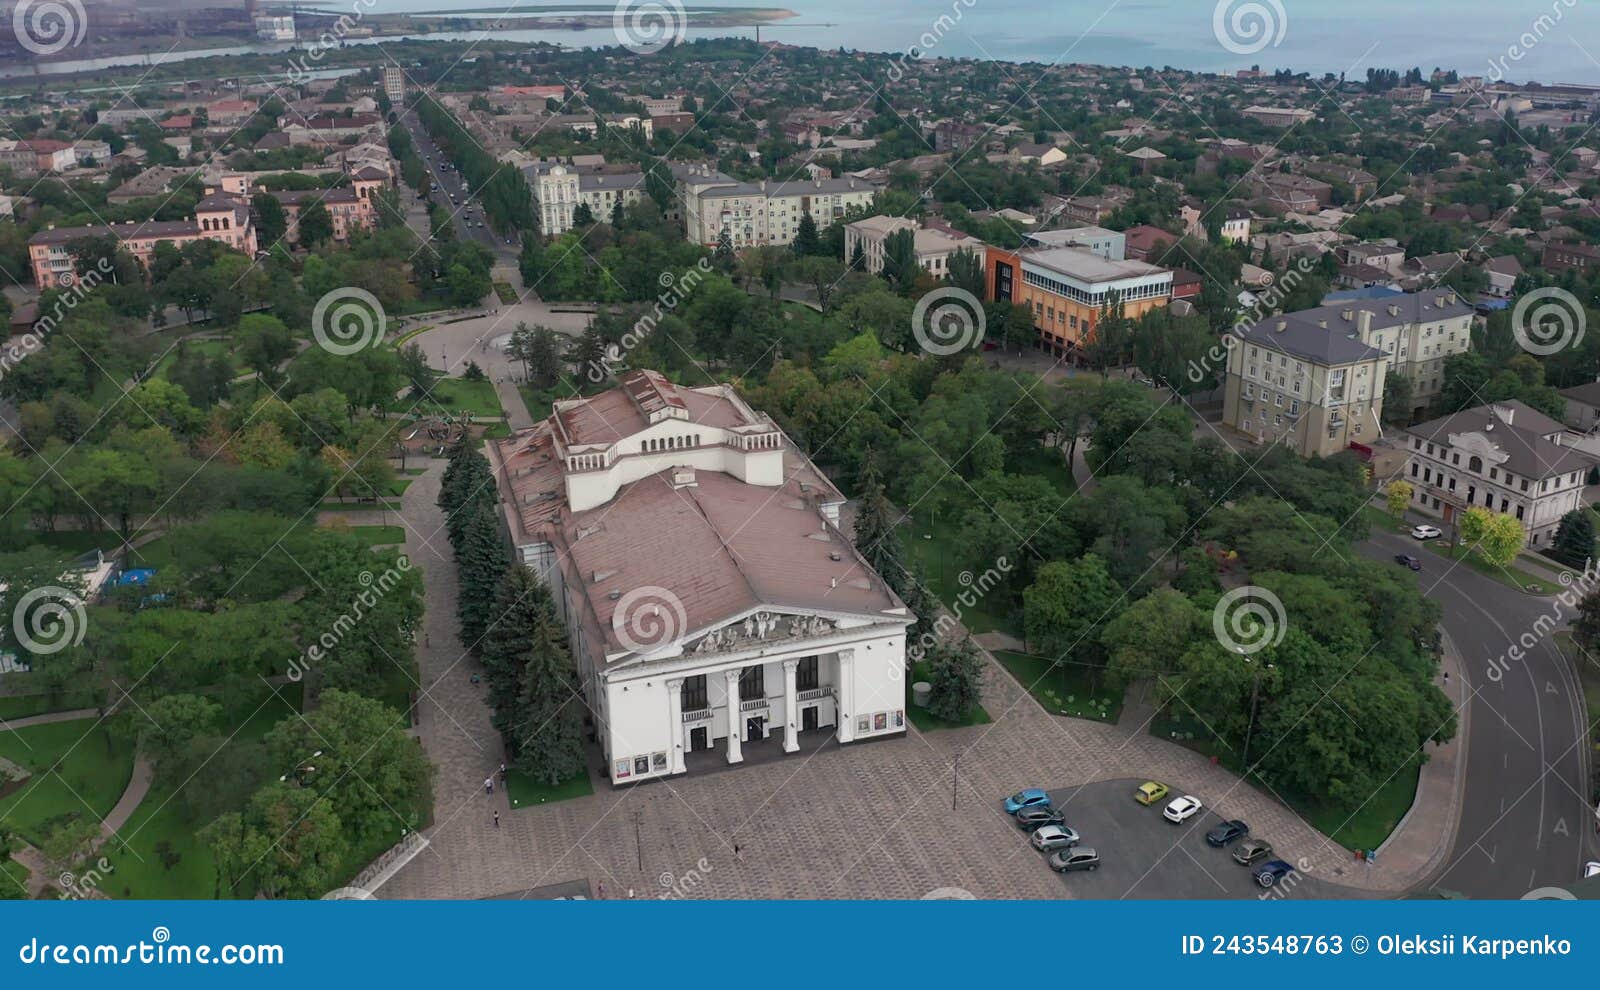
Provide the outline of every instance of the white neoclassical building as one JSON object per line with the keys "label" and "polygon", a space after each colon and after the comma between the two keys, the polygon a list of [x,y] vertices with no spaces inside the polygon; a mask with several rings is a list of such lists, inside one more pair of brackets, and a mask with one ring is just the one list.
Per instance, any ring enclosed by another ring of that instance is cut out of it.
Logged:
{"label": "white neoclassical building", "polygon": [[614,785],[670,776],[714,760],[730,763],[810,749],[836,737],[841,744],[905,732],[905,630],[916,619],[838,530],[839,492],[766,416],[751,409],[730,386],[682,387],[649,370],[625,375],[621,386],[590,398],[558,402],[549,420],[488,447],[514,552],[550,586],[568,627],[585,697]]}

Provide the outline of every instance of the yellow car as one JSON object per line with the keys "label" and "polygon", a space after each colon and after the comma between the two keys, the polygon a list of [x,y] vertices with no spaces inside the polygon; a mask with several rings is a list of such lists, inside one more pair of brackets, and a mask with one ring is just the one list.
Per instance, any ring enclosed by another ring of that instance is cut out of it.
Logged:
{"label": "yellow car", "polygon": [[1140,804],[1148,806],[1160,801],[1168,794],[1169,788],[1165,784],[1154,781],[1147,781],[1139,786],[1135,794],[1135,798]]}

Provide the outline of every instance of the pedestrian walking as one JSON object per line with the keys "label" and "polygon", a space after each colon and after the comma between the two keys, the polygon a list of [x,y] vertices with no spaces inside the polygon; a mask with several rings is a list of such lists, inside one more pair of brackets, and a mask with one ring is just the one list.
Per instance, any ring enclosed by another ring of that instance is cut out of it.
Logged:
{"label": "pedestrian walking", "polygon": [[733,847],[736,858],[737,859],[742,862],[742,847],[736,842]]}
{"label": "pedestrian walking", "polygon": [[492,794],[494,784],[493,777],[485,777],[484,786],[486,794]]}
{"label": "pedestrian walking", "polygon": [[500,815],[497,809],[493,814],[493,820],[494,828],[498,829],[500,825]]}
{"label": "pedestrian walking", "polygon": [[507,767],[506,763],[502,761],[499,767],[499,773],[502,783],[505,782],[507,774]]}

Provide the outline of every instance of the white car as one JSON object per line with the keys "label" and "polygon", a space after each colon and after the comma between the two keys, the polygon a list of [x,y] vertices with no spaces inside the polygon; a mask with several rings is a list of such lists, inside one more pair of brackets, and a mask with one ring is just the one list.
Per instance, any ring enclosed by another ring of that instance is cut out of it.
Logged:
{"label": "white car", "polygon": [[1600,875],[1600,861],[1591,861],[1586,864],[1584,870],[1583,875],[1584,879],[1594,878]]}
{"label": "white car", "polygon": [[1442,536],[1442,532],[1439,528],[1429,525],[1418,525],[1411,532],[1412,539],[1421,540],[1427,540],[1436,539]]}
{"label": "white car", "polygon": [[1170,802],[1163,811],[1163,815],[1167,820],[1176,824],[1181,824],[1201,811],[1203,806],[1200,800],[1196,797],[1185,795]]}

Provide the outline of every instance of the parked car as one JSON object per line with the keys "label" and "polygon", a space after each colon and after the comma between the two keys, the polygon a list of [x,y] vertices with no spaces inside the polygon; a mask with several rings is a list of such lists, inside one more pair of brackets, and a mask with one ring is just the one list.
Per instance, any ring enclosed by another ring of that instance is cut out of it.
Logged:
{"label": "parked car", "polygon": [[1232,853],[1232,857],[1237,864],[1244,866],[1250,866],[1268,858],[1272,853],[1272,847],[1266,840],[1247,838],[1236,846]]}
{"label": "parked car", "polygon": [[1070,848],[1080,843],[1080,836],[1075,830],[1063,825],[1046,825],[1033,832],[1030,841],[1034,848],[1040,851],[1048,852]]}
{"label": "parked car", "polygon": [[1152,805],[1166,796],[1169,792],[1167,785],[1156,781],[1147,781],[1139,786],[1135,793],[1135,799],[1140,803],[1147,806]]}
{"label": "parked car", "polygon": [[1189,795],[1185,795],[1174,800],[1167,805],[1163,812],[1164,819],[1179,825],[1191,818],[1202,809],[1202,804],[1199,799]]}
{"label": "parked car", "polygon": [[1224,821],[1206,832],[1205,840],[1208,844],[1215,847],[1224,847],[1249,835],[1249,826],[1241,820]]}
{"label": "parked car", "polygon": [[1091,871],[1097,870],[1100,863],[1098,853],[1090,847],[1075,846],[1070,848],[1057,851],[1051,854],[1048,861],[1050,868],[1057,872],[1065,872],[1086,870]]}
{"label": "parked car", "polygon": [[1064,812],[1047,804],[1030,806],[1019,809],[1015,816],[1018,827],[1026,832],[1030,832],[1043,826],[1064,824]]}
{"label": "parked car", "polygon": [[1051,803],[1048,795],[1042,788],[1027,788],[1007,798],[1004,803],[1005,811],[1009,814],[1015,814],[1021,809],[1025,807],[1043,806],[1048,807]]}
{"label": "parked car", "polygon": [[1280,860],[1271,860],[1254,871],[1254,879],[1262,888],[1269,888],[1285,877],[1294,872],[1294,867],[1286,861]]}
{"label": "parked car", "polygon": [[1414,539],[1421,540],[1428,540],[1440,538],[1443,534],[1441,529],[1430,525],[1418,525],[1412,529],[1411,535]]}
{"label": "parked car", "polygon": [[1422,566],[1420,561],[1417,557],[1406,554],[1396,554],[1394,558],[1396,563],[1405,566],[1414,571],[1420,571]]}

